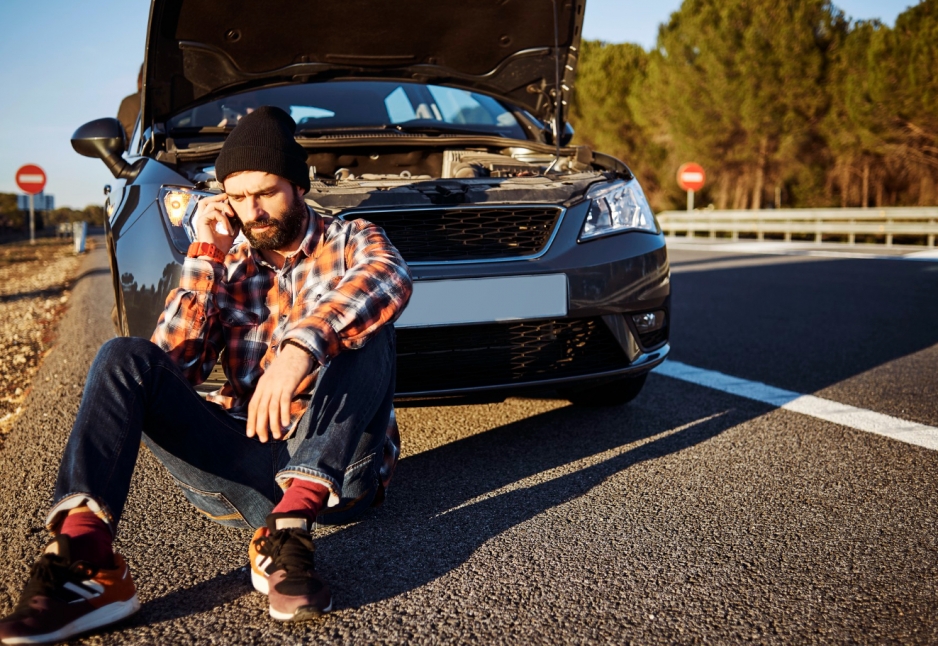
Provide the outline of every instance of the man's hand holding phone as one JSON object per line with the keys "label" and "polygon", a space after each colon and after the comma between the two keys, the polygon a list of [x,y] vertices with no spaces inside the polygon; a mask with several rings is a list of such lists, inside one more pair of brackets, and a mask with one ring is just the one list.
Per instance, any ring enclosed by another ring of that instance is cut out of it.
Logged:
{"label": "man's hand holding phone", "polygon": [[228,202],[228,196],[223,193],[201,199],[198,203],[196,212],[193,218],[197,240],[215,245],[222,253],[227,254],[240,230],[239,223],[234,211]]}

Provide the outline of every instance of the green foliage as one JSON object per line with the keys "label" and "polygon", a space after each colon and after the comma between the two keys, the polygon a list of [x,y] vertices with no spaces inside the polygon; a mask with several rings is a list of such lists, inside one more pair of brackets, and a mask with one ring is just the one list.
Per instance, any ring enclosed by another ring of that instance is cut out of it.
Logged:
{"label": "green foliage", "polygon": [[571,120],[576,132],[577,142],[621,159],[637,174],[647,188],[653,192],[657,189],[656,167],[661,163],[667,153],[663,147],[649,140],[646,131],[636,122],[630,107],[631,95],[643,80],[647,65],[648,55],[640,46],[628,43],[616,45],[587,41],[582,46],[577,85],[571,111]]}
{"label": "green foliage", "polygon": [[56,209],[48,215],[47,220],[50,224],[68,223],[75,222],[86,221],[92,226],[103,226],[104,220],[104,211],[103,207],[96,205],[89,205],[82,210],[78,210],[67,207]]}
{"label": "green foliage", "polygon": [[[82,221],[86,221],[93,226],[104,226],[104,210],[102,206],[96,205],[89,205],[82,210],[78,210],[67,207],[59,208],[47,213],[38,213],[37,225],[53,226],[63,223]],[[12,193],[0,193],[0,229],[10,229],[20,231],[28,230],[29,220],[28,212],[18,210],[17,195]]]}
{"label": "green foliage", "polygon": [[760,208],[780,196],[783,206],[935,203],[938,199],[938,57],[938,0],[926,0],[902,14],[892,30],[875,21],[851,23],[827,0],[687,0],[660,28],[656,49],[647,53],[637,46],[585,42],[582,50],[572,119],[580,142],[622,158],[638,173],[655,208],[678,208],[685,200],[674,179],[679,164],[691,160],[702,164],[708,172],[708,183],[697,204],[713,203],[718,208]]}
{"label": "green foliage", "polygon": [[12,193],[0,193],[0,229],[5,228],[23,228],[24,222],[22,213],[18,210],[17,195]]}
{"label": "green foliage", "polygon": [[99,205],[88,205],[82,212],[82,216],[81,220],[87,221],[92,226],[103,226],[104,224],[105,213],[103,207]]}

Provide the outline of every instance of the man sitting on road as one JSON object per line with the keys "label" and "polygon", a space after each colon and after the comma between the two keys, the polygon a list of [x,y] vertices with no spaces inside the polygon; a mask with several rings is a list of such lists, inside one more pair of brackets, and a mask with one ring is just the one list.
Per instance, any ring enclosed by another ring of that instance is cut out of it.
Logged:
{"label": "man sitting on road", "polygon": [[[270,616],[285,621],[309,619],[332,609],[331,590],[315,573],[310,529],[319,514],[343,522],[367,508],[380,492],[379,476],[392,415],[396,355],[392,322],[400,315],[413,290],[408,268],[380,228],[361,219],[348,222],[315,214],[302,199],[310,184],[305,150],[294,139],[295,122],[280,108],[263,107],[242,118],[227,139],[216,162],[216,174],[226,193],[200,200],[194,219],[198,240],[190,246],[178,288],[170,294],[151,341],[119,337],[102,345],[89,372],[82,402],[61,463],[47,527],[56,535],[34,566],[14,612],[0,622],[0,639],[4,644],[52,642],[120,620],[140,608],[125,560],[111,549],[142,440],[182,487],[187,498],[211,519],[230,525],[258,527],[249,549],[253,586],[269,596]],[[226,385],[205,402],[193,388],[209,375],[222,350]],[[232,246],[240,226],[248,243]]]}

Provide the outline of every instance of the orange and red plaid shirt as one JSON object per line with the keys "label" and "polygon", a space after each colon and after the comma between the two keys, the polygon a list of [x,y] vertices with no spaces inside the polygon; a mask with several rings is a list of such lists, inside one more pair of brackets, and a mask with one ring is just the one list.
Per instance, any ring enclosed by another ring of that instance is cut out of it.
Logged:
{"label": "orange and red plaid shirt", "polygon": [[[223,349],[222,366],[228,383],[207,397],[237,417],[246,418],[248,404],[259,379],[287,341],[301,345],[324,367],[341,351],[361,348],[380,327],[397,319],[410,298],[413,283],[408,267],[380,227],[364,220],[344,221],[310,212],[309,227],[299,249],[287,258],[281,270],[266,262],[246,241],[236,245],[229,251],[223,263],[201,258],[185,258],[179,286],[169,296],[151,340],[169,354],[194,386],[206,380]],[[291,403],[291,429],[306,410],[318,374],[318,365],[300,384]]]}

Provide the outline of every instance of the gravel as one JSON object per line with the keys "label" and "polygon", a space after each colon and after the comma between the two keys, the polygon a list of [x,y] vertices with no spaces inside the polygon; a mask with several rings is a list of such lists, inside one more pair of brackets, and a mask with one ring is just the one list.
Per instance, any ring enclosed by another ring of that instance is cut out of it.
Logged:
{"label": "gravel", "polygon": [[70,280],[74,278],[81,259],[73,253],[71,243],[41,238],[34,246],[25,241],[0,245],[0,357],[0,433],[7,433],[19,415],[33,379],[42,360],[53,344],[56,325],[64,313],[70,294]]}

